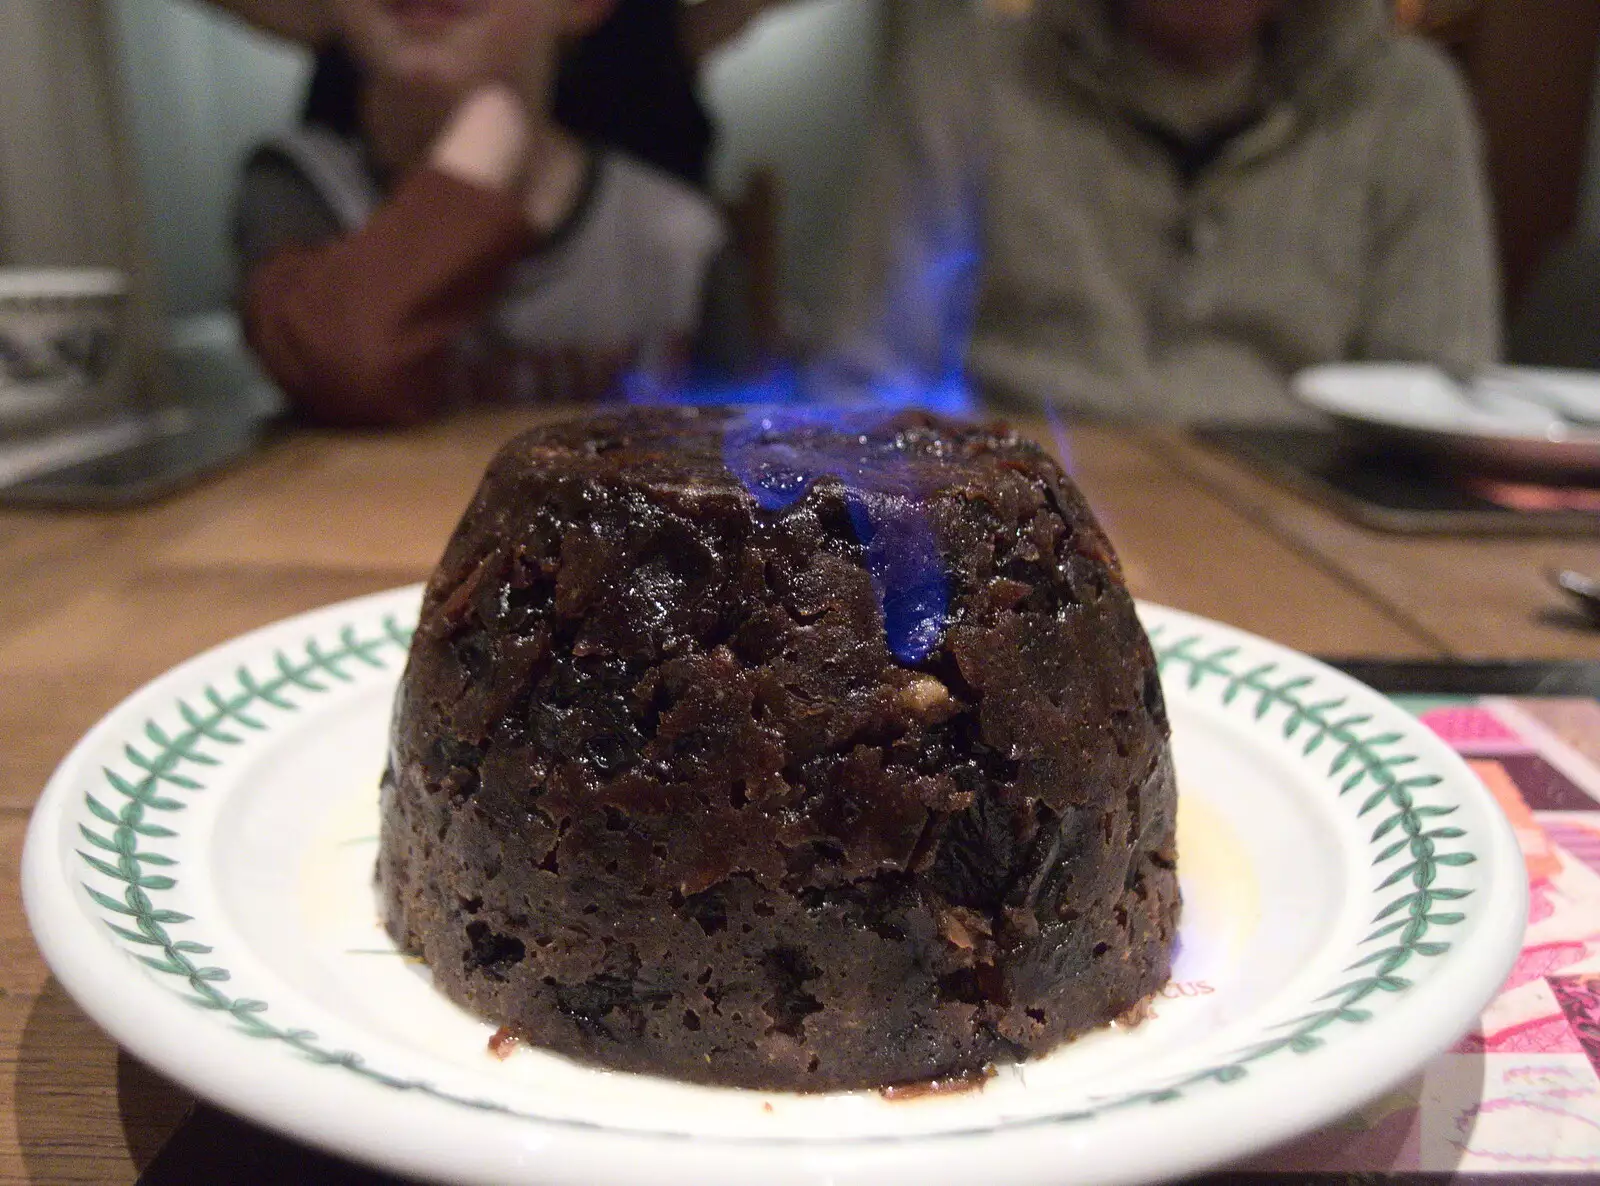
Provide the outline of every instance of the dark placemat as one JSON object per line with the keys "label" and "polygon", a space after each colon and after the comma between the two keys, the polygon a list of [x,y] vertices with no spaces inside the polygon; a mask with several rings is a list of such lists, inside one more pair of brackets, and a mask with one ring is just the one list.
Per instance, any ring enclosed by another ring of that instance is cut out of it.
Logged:
{"label": "dark placemat", "polygon": [[[1387,695],[1452,695],[1473,696],[1600,697],[1600,661],[1571,660],[1539,661],[1403,661],[1332,658],[1324,661]],[[1600,651],[1600,631],[1596,632],[1596,645]]]}
{"label": "dark placemat", "polygon": [[153,423],[145,435],[110,453],[68,462],[15,482],[0,483],[0,506],[63,509],[114,509],[146,504],[174,495],[217,476],[267,443],[281,426],[267,426],[256,421],[210,419],[169,427]]}
{"label": "dark placemat", "polygon": [[1560,508],[1560,492],[1532,486],[1488,482],[1432,466],[1423,458],[1401,454],[1372,452],[1334,431],[1317,429],[1207,427],[1194,432],[1197,440],[1243,461],[1264,474],[1366,526],[1397,533],[1472,534],[1600,534],[1600,510]]}
{"label": "dark placemat", "polygon": [[362,1186],[404,1186],[409,1181],[337,1159],[262,1129],[205,1104],[197,1105],[139,1177],[136,1186]]}

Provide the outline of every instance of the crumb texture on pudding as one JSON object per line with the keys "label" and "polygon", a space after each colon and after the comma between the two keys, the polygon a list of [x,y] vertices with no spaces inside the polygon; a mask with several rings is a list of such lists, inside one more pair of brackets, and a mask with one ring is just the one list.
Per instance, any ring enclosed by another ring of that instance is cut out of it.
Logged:
{"label": "crumb texture on pudding", "polygon": [[720,410],[648,409],[596,415],[522,435],[499,452],[430,581],[395,713],[377,872],[387,928],[450,998],[525,1041],[593,1064],[719,1085],[816,1091],[955,1079],[1037,1054],[1127,1014],[1167,981],[1180,901],[1174,865],[1176,800],[1165,710],[1154,660],[1111,548],[1075,486],[1040,449],[1012,434],[914,414],[839,421]]}

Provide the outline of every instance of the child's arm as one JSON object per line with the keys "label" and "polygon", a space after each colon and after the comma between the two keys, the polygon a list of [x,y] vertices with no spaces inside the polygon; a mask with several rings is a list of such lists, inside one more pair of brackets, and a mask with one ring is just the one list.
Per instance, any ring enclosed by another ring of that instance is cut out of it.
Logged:
{"label": "child's arm", "polygon": [[523,207],[530,134],[519,102],[502,88],[486,88],[465,101],[434,147],[427,166],[408,178],[360,230],[318,243],[280,247],[248,271],[242,311],[247,336],[264,364],[297,406],[319,420],[348,424],[405,423],[426,417],[444,399],[450,350],[487,305],[506,269],[533,247],[536,232]]}

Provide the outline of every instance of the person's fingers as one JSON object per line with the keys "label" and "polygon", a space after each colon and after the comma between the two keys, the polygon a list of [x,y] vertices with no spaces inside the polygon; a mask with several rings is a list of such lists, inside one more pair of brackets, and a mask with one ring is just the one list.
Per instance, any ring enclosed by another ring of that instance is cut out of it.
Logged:
{"label": "person's fingers", "polygon": [[508,191],[517,188],[528,155],[530,131],[523,104],[511,88],[501,83],[493,83],[477,88],[458,104],[431,152],[430,163],[436,169],[468,182]]}

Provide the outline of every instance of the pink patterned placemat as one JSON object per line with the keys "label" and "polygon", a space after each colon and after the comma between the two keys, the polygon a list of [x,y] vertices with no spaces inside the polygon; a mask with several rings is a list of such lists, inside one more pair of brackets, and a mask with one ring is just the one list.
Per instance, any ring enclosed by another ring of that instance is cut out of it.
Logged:
{"label": "pink patterned placemat", "polygon": [[1529,874],[1531,909],[1524,950],[1512,975],[1471,1032],[1407,1084],[1340,1123],[1256,1158],[1236,1171],[1292,1181],[1307,1175],[1383,1180],[1565,1182],[1600,1181],[1600,702],[1586,699],[1505,699],[1410,701],[1398,698],[1464,757],[1504,807],[1521,843]]}

